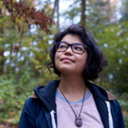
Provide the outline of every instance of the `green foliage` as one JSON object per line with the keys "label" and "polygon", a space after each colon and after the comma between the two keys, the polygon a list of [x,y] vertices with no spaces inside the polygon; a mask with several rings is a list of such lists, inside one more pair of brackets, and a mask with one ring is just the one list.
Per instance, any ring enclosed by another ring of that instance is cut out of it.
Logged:
{"label": "green foliage", "polygon": [[[28,96],[29,97],[32,93],[33,92],[29,92],[31,91],[25,88],[24,89],[22,85],[20,85],[20,86],[15,83],[15,79],[13,75],[8,75],[10,76],[4,76],[0,77],[0,99],[1,103],[0,110],[0,121],[5,122],[7,122],[9,118],[10,119],[15,119],[13,120],[14,122],[12,123],[18,123],[19,117],[21,113],[21,110],[23,106],[24,102]],[[27,93],[24,93],[24,91],[27,91]],[[31,88],[32,90],[32,86],[30,86]]]}
{"label": "green foliage", "polygon": [[[127,67],[128,57],[127,58],[128,50],[127,52],[128,43],[128,39],[127,34],[128,30],[128,26],[125,21],[120,24],[114,25],[107,25],[104,29],[95,32],[95,36],[98,43],[98,44],[102,50],[103,52],[104,50],[104,55],[106,56],[109,63],[108,67],[106,68],[105,69],[103,73],[101,74],[99,79],[102,79],[103,83],[102,84],[104,87],[107,86],[107,88],[112,89],[121,93],[126,92],[128,92],[127,81],[128,83],[127,75],[126,75],[128,71],[126,67]],[[108,81],[110,85],[108,86]]]}
{"label": "green foliage", "polygon": [[[3,123],[7,123],[9,119],[11,119],[11,123],[16,124],[18,124],[20,115],[25,101],[27,98],[33,94],[33,89],[38,85],[45,85],[50,81],[56,78],[56,76],[49,72],[46,66],[46,63],[48,63],[50,59],[49,58],[49,46],[50,48],[49,40],[52,40],[52,36],[47,35],[46,33],[38,29],[38,27],[33,26],[33,30],[29,30],[23,23],[24,31],[24,33],[20,34],[18,33],[18,29],[16,25],[10,20],[10,17],[5,15],[5,16],[0,17],[0,53],[3,52],[5,56],[0,56],[0,68],[1,66],[3,71],[0,77],[0,124]],[[3,63],[1,63],[1,60],[3,60]],[[22,21],[20,24],[22,25]],[[54,29],[51,30],[54,31]]]}
{"label": "green foliage", "polygon": [[32,75],[30,70],[28,67],[28,70],[24,71],[23,75],[22,73],[20,80],[19,78],[19,83],[17,84],[16,76],[12,74],[8,75],[4,75],[1,77],[0,78],[0,122],[7,123],[9,119],[13,119],[12,123],[14,124],[18,124],[22,109],[26,99],[28,98],[34,93],[33,90],[37,85],[46,85],[51,79],[55,79],[56,76],[51,75],[47,70],[47,72],[44,76],[46,77],[42,78],[37,78],[39,79],[32,78]]}

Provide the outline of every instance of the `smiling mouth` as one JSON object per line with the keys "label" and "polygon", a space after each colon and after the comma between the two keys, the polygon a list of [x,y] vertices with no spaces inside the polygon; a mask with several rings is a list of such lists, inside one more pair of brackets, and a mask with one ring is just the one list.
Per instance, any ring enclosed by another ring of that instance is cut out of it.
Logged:
{"label": "smiling mouth", "polygon": [[68,58],[63,58],[65,59],[61,59],[61,61],[69,62],[73,62],[74,64],[74,61]]}

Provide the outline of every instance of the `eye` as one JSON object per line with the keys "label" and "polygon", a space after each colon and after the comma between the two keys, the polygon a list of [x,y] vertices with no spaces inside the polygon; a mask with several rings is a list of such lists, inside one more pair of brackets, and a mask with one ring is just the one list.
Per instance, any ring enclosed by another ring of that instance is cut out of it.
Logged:
{"label": "eye", "polygon": [[76,45],[75,47],[74,45],[74,50],[77,51],[83,51],[84,48],[81,46]]}
{"label": "eye", "polygon": [[67,49],[68,45],[65,43],[62,42],[58,43],[58,45],[57,50],[60,51],[65,51]]}
{"label": "eye", "polygon": [[58,48],[61,49],[68,47],[64,44],[60,44]]}

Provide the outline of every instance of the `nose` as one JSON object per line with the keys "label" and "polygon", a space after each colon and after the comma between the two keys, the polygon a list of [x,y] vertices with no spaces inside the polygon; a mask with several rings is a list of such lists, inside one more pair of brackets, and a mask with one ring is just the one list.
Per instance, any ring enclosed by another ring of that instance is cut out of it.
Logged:
{"label": "nose", "polygon": [[72,55],[73,53],[71,46],[69,46],[65,52],[65,55]]}

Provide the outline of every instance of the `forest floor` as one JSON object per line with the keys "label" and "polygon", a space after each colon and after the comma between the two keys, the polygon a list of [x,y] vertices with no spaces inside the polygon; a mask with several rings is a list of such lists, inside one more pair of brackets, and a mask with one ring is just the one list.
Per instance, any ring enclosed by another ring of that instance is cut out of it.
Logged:
{"label": "forest floor", "polygon": [[10,124],[0,124],[0,128],[18,128],[18,124],[17,126],[14,126]]}

